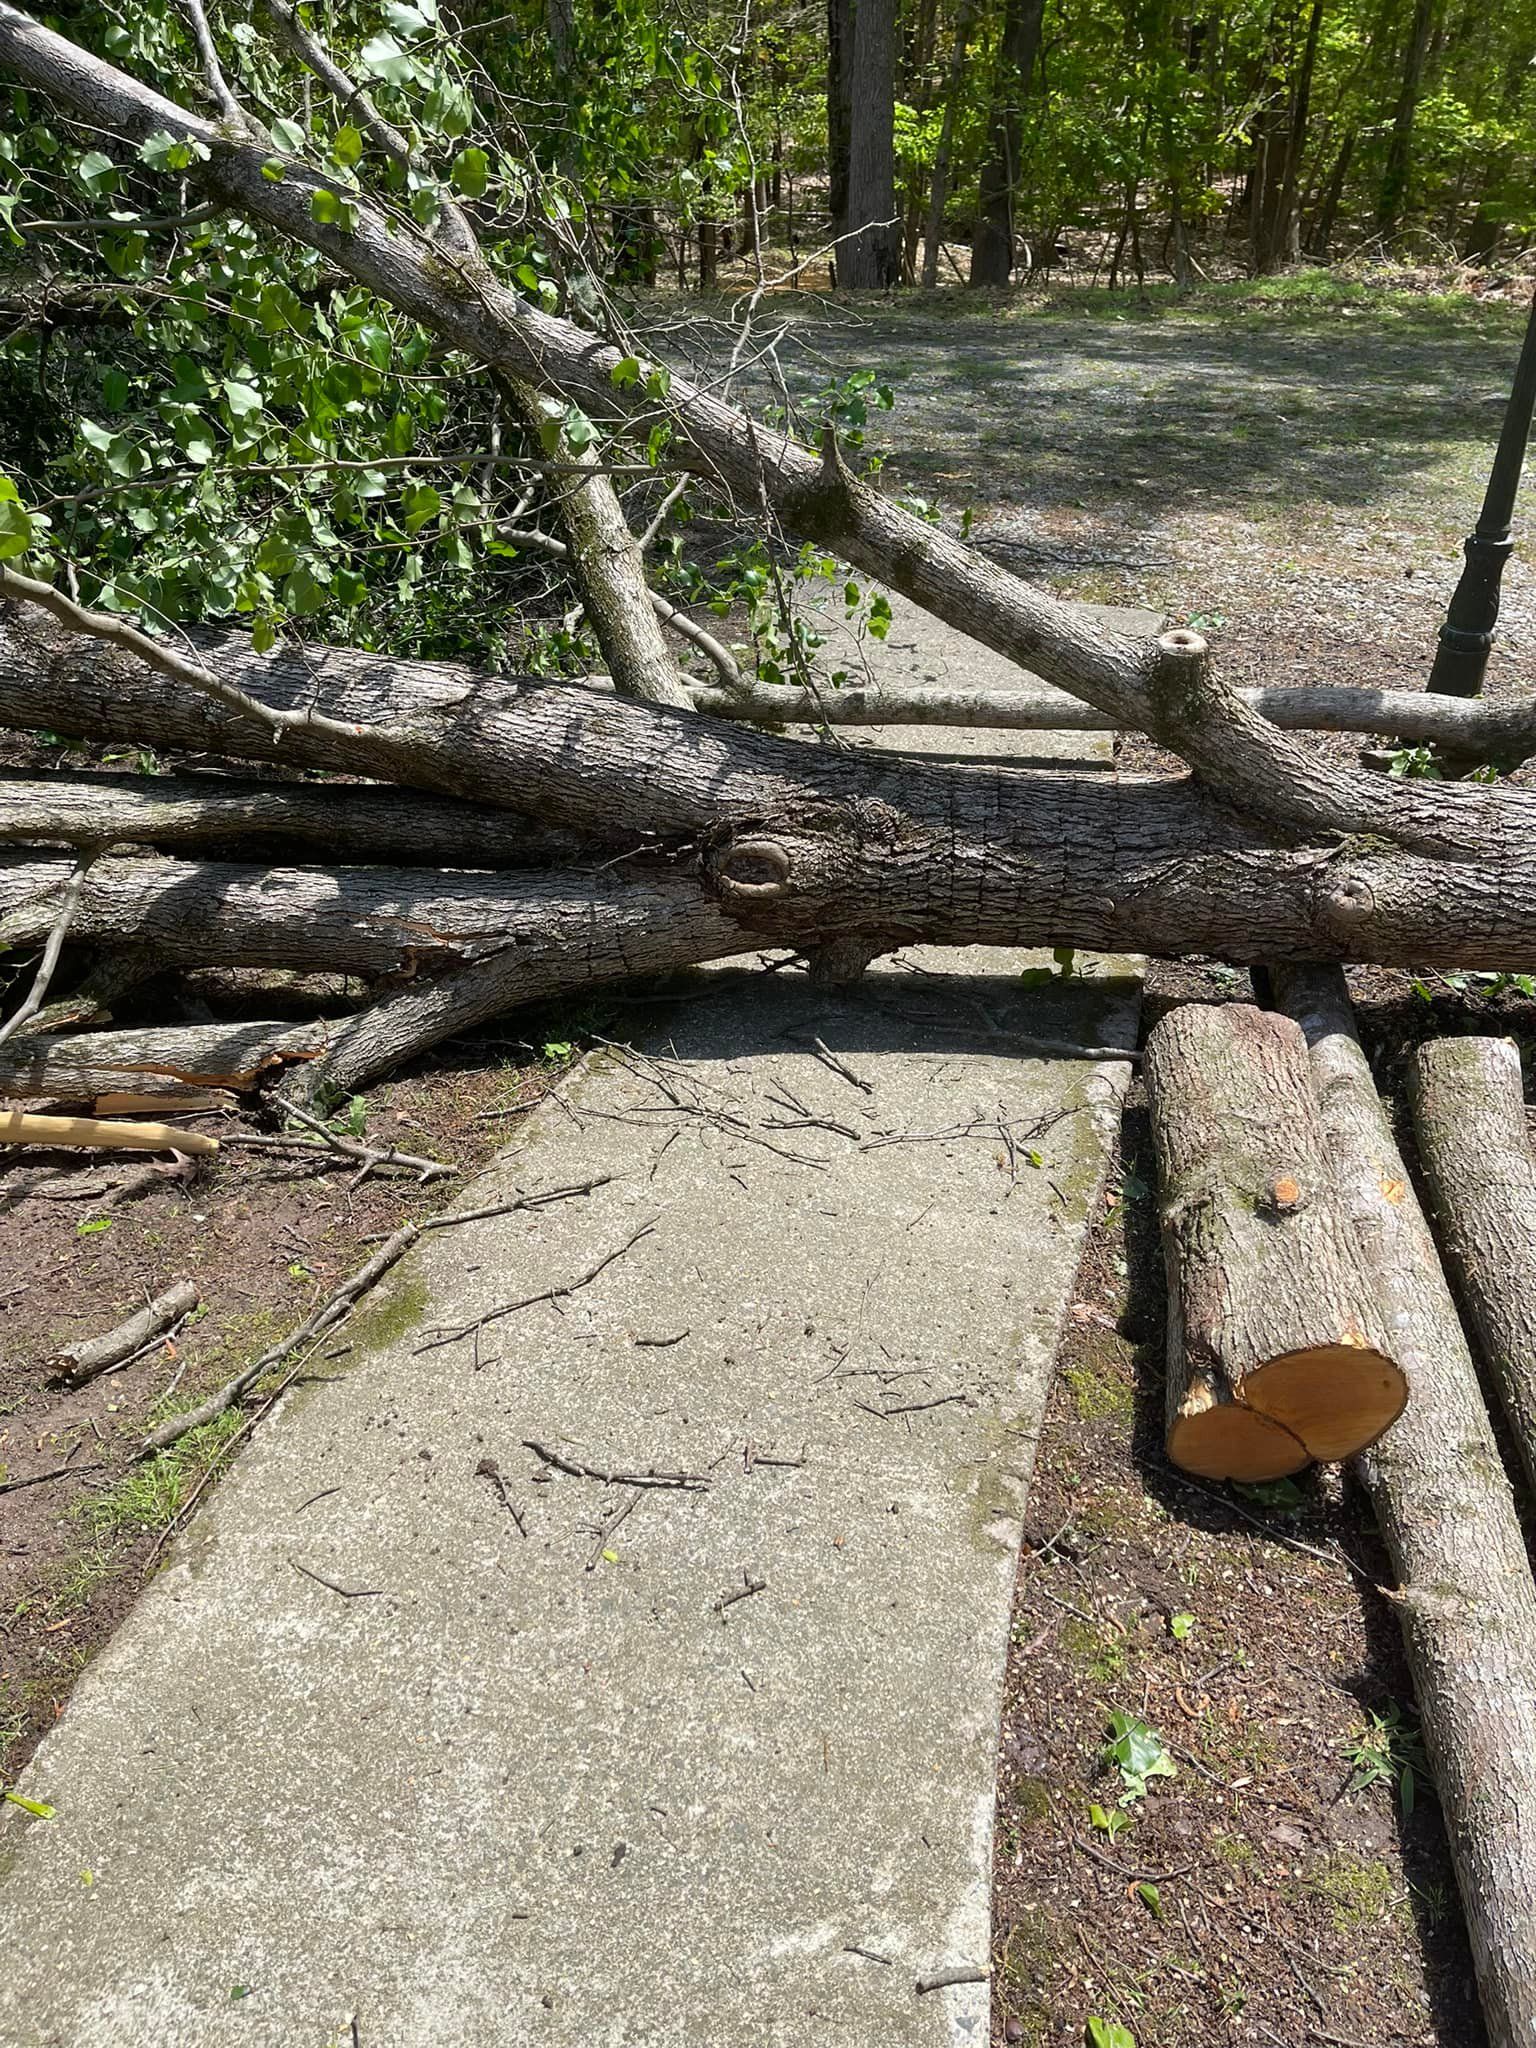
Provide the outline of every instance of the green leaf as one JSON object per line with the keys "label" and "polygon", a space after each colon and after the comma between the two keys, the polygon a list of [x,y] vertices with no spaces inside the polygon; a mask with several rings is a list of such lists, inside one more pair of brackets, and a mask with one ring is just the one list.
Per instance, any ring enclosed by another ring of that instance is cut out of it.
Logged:
{"label": "green leaf", "polygon": [[82,1236],[103,1233],[111,1230],[113,1226],[113,1220],[109,1218],[97,1218],[81,1222],[77,1226],[77,1234]]}
{"label": "green leaf", "polygon": [[1137,2048],[1133,2034],[1120,2024],[1091,2016],[1086,2023],[1086,2037],[1090,2048]]}
{"label": "green leaf", "polygon": [[639,384],[642,374],[642,366],[638,358],[631,355],[622,359],[611,368],[610,381],[617,388],[624,388]]}
{"label": "green leaf", "polygon": [[125,409],[131,394],[131,385],[126,373],[117,368],[110,368],[103,374],[102,383],[103,402],[110,411],[117,412]]}
{"label": "green leaf", "polygon": [[363,135],[355,125],[348,123],[337,131],[331,142],[331,154],[336,162],[346,168],[354,168],[361,159],[363,152]]}
{"label": "green leaf", "polygon": [[1174,1639],[1181,1642],[1189,1640],[1194,1630],[1196,1617],[1190,1612],[1180,1612],[1172,1615],[1169,1621],[1170,1632]]}
{"label": "green leaf", "polygon": [[573,455],[580,455],[591,446],[596,437],[596,429],[592,421],[575,405],[568,407],[564,424],[564,437]]}
{"label": "green leaf", "polygon": [[372,75],[395,85],[408,84],[419,76],[419,68],[415,60],[405,53],[394,35],[381,31],[364,45],[360,54],[363,67]]}
{"label": "green leaf", "polygon": [[402,493],[402,520],[408,531],[415,532],[440,512],[442,504],[441,496],[435,488],[426,484],[409,485]]}
{"label": "green leaf", "polygon": [[56,1808],[45,1802],[32,1800],[8,1788],[2,1793],[5,1800],[40,1820],[51,1821],[56,1818]]}
{"label": "green leaf", "polygon": [[256,621],[252,631],[252,648],[258,654],[265,654],[275,645],[277,637],[276,625],[270,617],[264,617]]}
{"label": "green leaf", "polygon": [[273,157],[264,161],[261,167],[261,175],[266,181],[275,183],[281,182],[286,174],[286,166],[281,158]]}
{"label": "green leaf", "polygon": [[1160,1921],[1166,1918],[1157,1885],[1149,1881],[1144,1881],[1137,1884],[1137,1895],[1156,1919]]}
{"label": "green leaf", "polygon": [[478,199],[486,191],[489,179],[490,161],[486,152],[478,147],[469,147],[460,151],[453,161],[451,175],[454,187],[467,198]]}
{"label": "green leaf", "polygon": [[260,391],[250,384],[233,379],[224,381],[222,389],[231,413],[237,419],[247,417],[262,410],[263,400]]}
{"label": "green leaf", "polygon": [[309,210],[312,218],[318,225],[337,227],[349,232],[356,226],[356,208],[349,200],[323,186],[311,193]]}
{"label": "green leaf", "polygon": [[891,607],[889,601],[883,594],[877,593],[871,600],[869,613],[868,628],[872,636],[882,642],[887,636],[893,621]]}
{"label": "green leaf", "polygon": [[278,119],[271,124],[269,132],[273,141],[279,149],[289,154],[296,154],[303,150],[305,139],[305,130],[292,120]]}
{"label": "green leaf", "polygon": [[177,172],[190,168],[196,161],[208,159],[209,149],[194,138],[176,136],[165,130],[153,132],[139,147],[139,158],[148,168],[161,173]]}
{"label": "green leaf", "polygon": [[34,544],[34,531],[30,516],[24,508],[12,498],[0,499],[0,561],[11,560],[26,553]]}
{"label": "green leaf", "polygon": [[117,177],[117,170],[110,157],[99,151],[91,151],[83,156],[75,168],[75,173],[81,184],[94,196],[101,196],[114,188]]}

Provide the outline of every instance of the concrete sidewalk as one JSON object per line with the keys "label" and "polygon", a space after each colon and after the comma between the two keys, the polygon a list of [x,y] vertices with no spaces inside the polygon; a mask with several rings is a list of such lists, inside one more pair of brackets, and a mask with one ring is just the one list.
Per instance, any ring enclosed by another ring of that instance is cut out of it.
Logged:
{"label": "concrete sidewalk", "polygon": [[4,2048],[449,2048],[984,2043],[989,1990],[979,1979],[920,1991],[920,1979],[987,1970],[996,1733],[1021,1512],[1057,1337],[1129,1068],[1022,1056],[1019,1034],[1098,1045],[1134,1043],[1137,987],[1124,967],[1024,990],[1020,953],[908,954],[833,997],[791,974],[711,973],[632,1047],[598,1056],[460,1201],[467,1208],[593,1181],[590,1193],[433,1235],[352,1327],[348,1377],[289,1402],[258,1434],[41,1747],[22,1789],[59,1810],[46,1824],[11,1809],[0,1830]]}

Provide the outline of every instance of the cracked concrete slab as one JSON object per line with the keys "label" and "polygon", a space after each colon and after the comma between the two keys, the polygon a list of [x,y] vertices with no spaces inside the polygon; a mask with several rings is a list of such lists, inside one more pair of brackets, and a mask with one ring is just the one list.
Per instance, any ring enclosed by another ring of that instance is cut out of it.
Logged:
{"label": "cracked concrete slab", "polygon": [[[790,972],[703,973],[629,1045],[599,1053],[461,1198],[465,1208],[591,1182],[587,1193],[433,1234],[353,1323],[346,1378],[289,1399],[262,1429],[95,1667],[23,1780],[56,1820],[10,1811],[0,1830],[4,2048],[437,2048],[685,2048],[725,2043],[975,2045],[987,2041],[990,1856],[997,1719],[1021,1516],[1057,1337],[1129,1071],[1125,1062],[1031,1056],[1033,1040],[1135,1044],[1135,964],[1102,960],[1039,988],[1019,980],[1032,955],[908,952],[834,994]],[[1102,741],[1067,735],[1057,757],[1091,757]],[[913,656],[991,662],[940,643]]]}

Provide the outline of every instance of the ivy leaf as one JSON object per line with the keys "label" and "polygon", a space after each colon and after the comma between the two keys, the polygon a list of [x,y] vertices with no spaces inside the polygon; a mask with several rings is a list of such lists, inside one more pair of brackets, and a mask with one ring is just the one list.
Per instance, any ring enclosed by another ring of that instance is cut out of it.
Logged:
{"label": "ivy leaf", "polygon": [[579,455],[591,446],[596,437],[596,429],[593,423],[579,408],[573,406],[568,409],[564,425],[564,434],[567,443],[573,453]]}
{"label": "ivy leaf", "polygon": [[478,147],[469,147],[460,151],[453,161],[451,176],[455,189],[469,199],[479,199],[486,191],[489,179],[490,160],[486,152]]}
{"label": "ivy leaf", "polygon": [[361,159],[363,152],[363,138],[360,130],[354,125],[349,123],[338,130],[331,143],[331,154],[336,162],[346,168],[354,168]]}

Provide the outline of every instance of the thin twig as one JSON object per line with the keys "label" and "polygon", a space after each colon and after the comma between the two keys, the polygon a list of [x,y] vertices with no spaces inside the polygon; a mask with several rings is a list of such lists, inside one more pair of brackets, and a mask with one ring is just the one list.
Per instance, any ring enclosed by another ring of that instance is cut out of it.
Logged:
{"label": "thin twig", "polygon": [[816,1056],[835,1073],[866,1094],[874,1094],[874,1085],[856,1072],[826,1045],[821,1038],[817,1037],[812,1040]]}
{"label": "thin twig", "polygon": [[521,1536],[526,1539],[529,1533],[523,1514],[511,1498],[505,1479],[494,1459],[487,1457],[480,1460],[475,1469],[476,1476],[485,1478],[494,1486],[503,1506],[512,1518]]}
{"label": "thin twig", "polygon": [[79,1476],[104,1469],[99,1465],[73,1467],[65,1463],[35,1474],[17,1479],[0,1482],[0,1495],[68,1476]]}
{"label": "thin twig", "polygon": [[58,963],[66,936],[80,901],[86,879],[95,857],[92,851],[80,859],[65,889],[61,905],[52,925],[31,988],[19,1008],[0,1025],[0,1046],[16,1034],[41,1008]]}
{"label": "thin twig", "polygon": [[653,1470],[643,1473],[607,1469],[570,1458],[532,1439],[523,1439],[524,1445],[546,1464],[568,1475],[607,1484],[649,1488],[670,1488],[684,1490],[706,1490],[712,1483],[706,1475],[678,1472],[663,1473]]}
{"label": "thin twig", "polygon": [[584,1569],[589,1572],[595,1569],[608,1545],[610,1538],[628,1517],[643,1496],[644,1488],[636,1486],[630,1497],[597,1529],[595,1542],[585,1562]]}
{"label": "thin twig", "polygon": [[432,1331],[415,1349],[413,1355],[419,1355],[470,1336],[490,1323],[535,1305],[556,1302],[572,1295],[592,1282],[607,1268],[655,1230],[657,1218],[641,1226],[623,1243],[606,1254],[583,1274],[574,1280],[498,1306],[467,1322],[451,1328],[445,1326]]}
{"label": "thin twig", "polygon": [[348,1589],[311,1569],[290,1556],[287,1561],[293,1569],[314,1582],[348,1600],[360,1598],[381,1597],[385,1589]]}
{"label": "thin twig", "polygon": [[724,1618],[726,1611],[738,1603],[766,1590],[768,1586],[767,1580],[753,1580],[745,1577],[742,1587],[724,1594],[714,1605],[712,1611]]}

